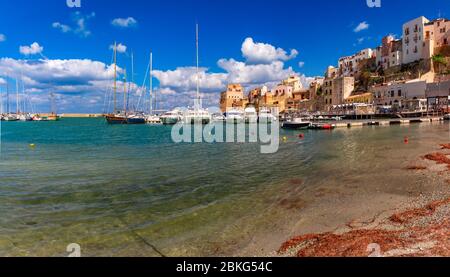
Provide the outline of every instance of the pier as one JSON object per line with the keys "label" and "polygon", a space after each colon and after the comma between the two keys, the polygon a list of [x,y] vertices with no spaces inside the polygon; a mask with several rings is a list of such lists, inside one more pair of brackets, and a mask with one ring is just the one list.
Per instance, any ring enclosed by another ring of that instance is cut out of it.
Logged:
{"label": "pier", "polygon": [[332,126],[334,128],[349,128],[371,126],[380,126],[403,125],[407,125],[419,123],[425,123],[440,122],[444,121],[444,117],[428,117],[426,118],[410,118],[404,119],[406,118],[386,119],[378,119],[374,120],[372,119],[352,120],[348,120],[336,121],[326,120],[314,121],[312,124],[313,126],[318,127],[328,125]]}

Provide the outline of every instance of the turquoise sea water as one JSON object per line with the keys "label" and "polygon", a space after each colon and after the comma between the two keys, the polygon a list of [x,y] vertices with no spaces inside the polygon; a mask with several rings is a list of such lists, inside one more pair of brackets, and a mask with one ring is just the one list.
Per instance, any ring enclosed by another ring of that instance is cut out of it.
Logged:
{"label": "turquoise sea water", "polygon": [[[365,186],[375,185],[374,178],[386,185],[384,190],[395,193],[395,184],[413,179],[400,168],[408,161],[439,143],[448,142],[449,127],[445,124],[381,127],[328,131],[304,131],[305,137],[302,141],[296,131],[281,131],[287,138],[276,154],[260,155],[258,144],[219,143],[213,144],[174,144],[171,140],[171,127],[142,125],[130,126],[107,126],[103,119],[64,119],[59,122],[3,122],[0,167],[0,256],[65,256],[68,243],[79,243],[85,256],[142,256],[219,255],[229,253],[251,238],[253,232],[260,232],[277,220],[297,214],[302,207],[297,200],[306,188],[344,183]],[[402,143],[405,136],[410,136],[410,144]]]}

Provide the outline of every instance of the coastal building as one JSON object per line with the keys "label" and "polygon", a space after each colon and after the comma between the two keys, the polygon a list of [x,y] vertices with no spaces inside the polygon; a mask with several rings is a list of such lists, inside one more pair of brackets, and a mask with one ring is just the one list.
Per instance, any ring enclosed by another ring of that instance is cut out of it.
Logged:
{"label": "coastal building", "polygon": [[[227,90],[221,93],[220,102],[220,108],[222,112],[226,112],[228,110],[227,109],[236,107],[243,108],[245,103],[244,98],[244,91],[243,87],[239,84],[230,84],[227,86]],[[247,101],[248,103],[248,98]]]}
{"label": "coastal building", "polygon": [[385,70],[396,66],[400,66],[402,63],[403,54],[402,49],[403,45],[402,40],[397,40],[391,35],[382,38],[382,45],[376,48],[376,63],[377,67],[381,67]]}
{"label": "coastal building", "polygon": [[355,88],[355,79],[352,77],[339,77],[333,80],[332,93],[332,105],[339,105],[344,104],[346,98],[347,99],[352,94]]}
{"label": "coastal building", "polygon": [[369,104],[367,105],[373,104],[373,94],[370,92],[365,92],[367,93],[363,93],[353,94],[345,99],[345,104]]}
{"label": "coastal building", "polygon": [[371,88],[374,98],[374,105],[379,107],[384,106],[388,106],[395,107],[399,109],[405,108],[406,102],[409,100],[415,100],[426,99],[426,94],[427,82],[417,79],[415,80],[399,82],[394,82],[380,85],[376,85]]}
{"label": "coastal building", "polygon": [[433,48],[445,46],[449,45],[450,35],[450,20],[442,18],[440,18],[429,22],[424,24],[425,41],[432,41]]}
{"label": "coastal building", "polygon": [[403,31],[402,48],[403,52],[402,63],[406,64],[418,61],[428,56],[424,50],[427,46],[424,44],[425,30],[425,24],[431,22],[426,18],[422,16],[408,22],[403,25]]}
{"label": "coastal building", "polygon": [[314,112],[322,110],[324,105],[323,104],[322,87],[324,83],[324,78],[322,77],[315,77],[313,81],[311,81],[309,88],[306,92],[308,96],[301,99],[298,103],[298,107],[297,109],[304,112]]}
{"label": "coastal building", "polygon": [[333,84],[333,82],[334,78],[325,78],[324,81],[322,89],[323,103],[324,105],[322,109],[326,111],[327,111],[331,108],[332,104]]}
{"label": "coastal building", "polygon": [[353,55],[344,57],[341,57],[338,62],[339,74],[339,76],[348,77],[353,77],[360,73],[361,63],[366,60],[373,58],[377,54],[372,49],[368,48],[364,49]]}
{"label": "coastal building", "polygon": [[288,78],[282,81],[281,84],[283,85],[292,87],[293,91],[295,92],[299,91],[303,89],[303,86],[301,82],[299,77],[295,75],[293,75]]}
{"label": "coastal building", "polygon": [[248,95],[248,100],[249,104],[253,105],[258,112],[259,110],[259,109],[264,103],[263,98],[269,91],[266,85],[261,87],[258,87],[251,90],[250,91]]}
{"label": "coastal building", "polygon": [[448,81],[440,82],[428,83],[426,89],[426,96],[429,108],[433,111],[439,110],[443,110],[445,112],[449,112],[450,89],[450,80]]}

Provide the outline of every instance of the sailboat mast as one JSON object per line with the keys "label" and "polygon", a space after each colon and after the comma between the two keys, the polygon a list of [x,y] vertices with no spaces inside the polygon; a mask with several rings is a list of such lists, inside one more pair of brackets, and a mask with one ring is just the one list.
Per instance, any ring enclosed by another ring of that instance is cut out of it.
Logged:
{"label": "sailboat mast", "polygon": [[[134,53],[132,50],[131,57],[131,84],[129,81],[128,85],[128,89],[127,104],[127,109],[129,109],[129,104],[130,92],[131,94],[134,90],[134,57]],[[134,107],[134,111],[136,112],[137,111],[139,107]]]}
{"label": "sailboat mast", "polygon": [[127,77],[126,68],[124,71],[124,83],[123,81],[124,89],[124,94],[123,105],[124,105],[123,109],[125,113],[126,116],[127,110],[126,104],[127,96],[127,88],[126,90],[127,82]]}
{"label": "sailboat mast", "polygon": [[197,101],[196,106],[197,106],[196,109],[200,108],[200,103],[199,84],[199,45],[199,31],[198,22],[196,25],[196,61],[197,85],[196,83],[197,87],[196,100]]}
{"label": "sailboat mast", "polygon": [[6,80],[6,111],[8,115],[10,111],[9,106],[9,80],[7,75]]}
{"label": "sailboat mast", "polygon": [[150,74],[149,78],[150,94],[150,115],[154,114],[153,113],[153,82],[152,78],[153,66],[153,56],[151,51],[150,56]]}
{"label": "sailboat mast", "polygon": [[113,98],[114,104],[114,114],[116,113],[117,109],[116,103],[117,99],[116,100],[117,88],[117,79],[116,81],[117,75],[117,65],[116,67],[117,59],[117,44],[115,41],[114,46],[114,94]]}
{"label": "sailboat mast", "polygon": [[16,81],[16,114],[19,114],[20,111],[19,106],[19,86],[17,78]]}

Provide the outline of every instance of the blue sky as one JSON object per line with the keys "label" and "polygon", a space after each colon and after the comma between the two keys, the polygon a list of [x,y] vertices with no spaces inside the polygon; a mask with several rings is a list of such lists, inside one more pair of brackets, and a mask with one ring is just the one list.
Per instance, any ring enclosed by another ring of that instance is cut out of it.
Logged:
{"label": "blue sky", "polygon": [[[202,68],[202,90],[207,106],[217,106],[218,95],[228,81],[242,81],[247,87],[275,83],[276,79],[293,72],[306,77],[321,75],[328,65],[335,65],[340,56],[349,55],[363,48],[379,46],[382,36],[392,33],[399,35],[404,22],[422,15],[430,19],[450,16],[450,6],[446,0],[419,1],[381,0],[382,8],[368,8],[365,0],[336,1],[270,0],[255,1],[249,0],[155,0],[151,1],[81,0],[82,8],[68,8],[65,0],[42,0],[38,1],[20,0],[0,0],[0,77],[4,80],[8,74],[20,79],[28,96],[36,110],[48,110],[48,92],[56,92],[59,111],[64,112],[103,112],[105,91],[111,83],[111,44],[115,41],[127,47],[126,53],[119,53],[118,66],[130,68],[130,53],[134,52],[135,64],[135,81],[140,87],[144,79],[150,50],[154,52],[155,88],[161,91],[160,106],[164,108],[188,105],[193,92],[192,71],[189,67],[195,65],[195,22],[200,23],[200,60]],[[268,50],[276,56],[263,60],[257,51]],[[122,23],[131,23],[126,27],[112,24],[114,19],[122,19]],[[363,29],[355,33],[355,28],[362,23]],[[242,48],[244,41],[247,41],[245,54]],[[0,85],[0,91],[4,92],[4,85]],[[65,63],[56,61],[71,60]]]}

